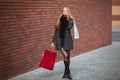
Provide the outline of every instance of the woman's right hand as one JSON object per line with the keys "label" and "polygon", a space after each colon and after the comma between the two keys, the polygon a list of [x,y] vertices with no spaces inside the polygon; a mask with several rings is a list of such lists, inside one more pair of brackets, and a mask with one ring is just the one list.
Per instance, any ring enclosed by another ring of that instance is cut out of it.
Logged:
{"label": "woman's right hand", "polygon": [[53,43],[51,43],[51,47],[55,47],[55,44]]}

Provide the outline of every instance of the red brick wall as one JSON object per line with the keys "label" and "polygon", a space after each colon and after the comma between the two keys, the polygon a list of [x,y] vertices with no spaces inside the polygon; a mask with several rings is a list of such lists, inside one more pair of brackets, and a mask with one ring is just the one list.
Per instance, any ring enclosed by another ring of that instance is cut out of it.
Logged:
{"label": "red brick wall", "polygon": [[120,6],[120,0],[112,0],[112,5]]}
{"label": "red brick wall", "polygon": [[[78,27],[80,35],[80,39],[78,39],[74,40],[74,49],[71,54],[73,56],[78,55],[91,50],[107,45],[111,44],[111,8],[112,0],[28,0],[30,1],[24,0],[1,0],[0,3],[0,80],[5,80],[7,79],[34,69],[38,68],[40,58],[44,49],[48,49],[50,48],[50,44],[53,34],[54,30],[54,26],[57,18],[60,14],[62,9],[64,6],[68,6],[71,10],[72,13],[76,20]],[[58,53],[57,57],[57,61],[62,60],[62,56],[60,52],[56,52]]]}

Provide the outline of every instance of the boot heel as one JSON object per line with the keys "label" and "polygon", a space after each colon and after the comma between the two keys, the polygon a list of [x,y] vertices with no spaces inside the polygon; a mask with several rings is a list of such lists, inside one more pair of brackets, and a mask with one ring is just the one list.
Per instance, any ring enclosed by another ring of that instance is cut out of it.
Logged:
{"label": "boot heel", "polygon": [[63,75],[62,79],[63,78],[67,78],[67,75]]}
{"label": "boot heel", "polygon": [[70,71],[67,73],[67,78],[71,80],[72,80],[71,74]]}

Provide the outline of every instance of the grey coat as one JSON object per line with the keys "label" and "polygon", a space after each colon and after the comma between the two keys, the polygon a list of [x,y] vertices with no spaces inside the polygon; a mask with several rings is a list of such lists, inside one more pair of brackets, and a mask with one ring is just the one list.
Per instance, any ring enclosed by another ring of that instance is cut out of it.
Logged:
{"label": "grey coat", "polygon": [[[73,39],[72,38],[70,29],[73,27],[73,19],[71,18],[69,18],[68,29],[66,30],[65,31],[64,46],[63,47],[64,50],[72,50],[73,48]],[[59,28],[58,30],[55,30],[54,35],[52,41],[55,45],[55,49],[57,50],[61,50],[62,46],[61,47],[62,41],[60,37],[59,38],[60,32]]]}

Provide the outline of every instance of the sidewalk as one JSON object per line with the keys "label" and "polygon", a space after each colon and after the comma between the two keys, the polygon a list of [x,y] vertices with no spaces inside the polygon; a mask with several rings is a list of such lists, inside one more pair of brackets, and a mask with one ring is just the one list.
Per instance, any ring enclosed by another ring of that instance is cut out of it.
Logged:
{"label": "sidewalk", "polygon": [[[94,50],[77,56],[72,58],[71,59],[71,66],[70,64],[71,71],[73,78],[73,80],[120,80],[120,42],[113,42],[112,45],[111,45]],[[45,70],[47,69],[40,68],[36,70],[23,74],[10,79],[8,80],[66,80],[68,79],[63,79],[61,78],[63,74],[64,65],[63,62],[57,62],[55,65],[55,67],[53,71]]]}

